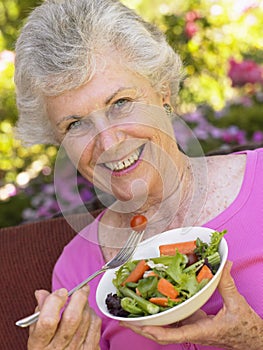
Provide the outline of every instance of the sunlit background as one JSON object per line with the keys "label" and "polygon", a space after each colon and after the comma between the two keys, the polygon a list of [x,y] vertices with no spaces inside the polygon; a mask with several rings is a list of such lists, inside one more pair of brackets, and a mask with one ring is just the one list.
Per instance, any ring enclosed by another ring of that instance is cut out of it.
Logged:
{"label": "sunlit background", "polygon": [[[256,147],[262,145],[263,137],[263,1],[257,0],[187,0],[122,0],[125,4],[137,10],[143,17],[159,26],[166,34],[169,42],[181,56],[185,64],[186,77],[180,93],[177,111],[192,129],[202,145],[205,153],[230,151],[239,146],[246,145]],[[14,70],[14,46],[19,30],[28,14],[41,1],[31,0],[0,0],[0,227],[11,226],[29,221],[48,218],[60,212],[54,192],[53,179],[53,170],[57,149],[52,145],[36,145],[30,148],[24,148],[14,136],[14,126],[17,119],[13,78]],[[88,205],[96,207],[93,187],[80,177],[79,182],[79,190],[83,199]],[[74,204],[74,191],[68,188],[66,200]],[[182,136],[182,145],[187,151],[187,140]]]}

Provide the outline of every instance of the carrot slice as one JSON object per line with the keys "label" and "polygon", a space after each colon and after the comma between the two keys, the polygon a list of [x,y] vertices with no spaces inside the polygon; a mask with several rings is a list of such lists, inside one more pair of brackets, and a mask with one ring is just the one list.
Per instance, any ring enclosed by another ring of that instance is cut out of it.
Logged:
{"label": "carrot slice", "polygon": [[147,277],[145,278],[150,277],[159,277],[159,276],[156,272],[152,271],[150,271],[145,274],[147,275],[144,275],[144,278]]}
{"label": "carrot slice", "polygon": [[167,280],[165,278],[161,278],[158,282],[157,286],[157,290],[162,294],[166,296],[166,297],[173,298],[173,299],[177,297],[179,293],[178,292],[175,288],[172,283],[171,283]]}
{"label": "carrot slice", "polygon": [[138,296],[141,296],[141,294],[138,288],[136,288],[135,291]]}
{"label": "carrot slice", "polygon": [[168,306],[168,302],[169,300],[175,302],[180,302],[181,300],[180,298],[176,298],[172,299],[174,298],[158,297],[153,297],[148,300],[154,304],[165,307]]}
{"label": "carrot slice", "polygon": [[140,260],[133,270],[131,272],[124,282],[122,282],[123,287],[127,282],[134,282],[134,283],[138,282],[138,280],[142,278],[145,271],[149,270],[150,268],[147,264],[145,260]]}
{"label": "carrot slice", "polygon": [[196,248],[196,240],[192,241],[182,242],[177,243],[167,244],[159,246],[160,255],[167,255],[172,256],[170,255],[175,255],[177,251],[182,254],[192,254]]}
{"label": "carrot slice", "polygon": [[213,278],[213,274],[209,267],[207,265],[203,265],[198,274],[196,278],[199,284],[202,280],[207,279],[209,280]]}

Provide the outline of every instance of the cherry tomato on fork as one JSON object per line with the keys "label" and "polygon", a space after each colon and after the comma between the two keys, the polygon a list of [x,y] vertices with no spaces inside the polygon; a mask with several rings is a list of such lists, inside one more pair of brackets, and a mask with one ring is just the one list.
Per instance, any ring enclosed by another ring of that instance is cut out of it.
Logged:
{"label": "cherry tomato on fork", "polygon": [[147,223],[147,218],[143,215],[138,214],[138,215],[133,216],[130,222],[130,225],[132,229],[138,232],[141,231],[145,230]]}

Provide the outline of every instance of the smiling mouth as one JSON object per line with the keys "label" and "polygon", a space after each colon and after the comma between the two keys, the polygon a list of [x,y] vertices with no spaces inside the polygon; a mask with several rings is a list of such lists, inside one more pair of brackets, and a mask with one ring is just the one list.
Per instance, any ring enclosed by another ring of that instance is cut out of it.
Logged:
{"label": "smiling mouth", "polygon": [[126,158],[121,160],[122,161],[110,162],[104,163],[104,166],[112,171],[117,172],[127,169],[136,163],[139,159],[144,147],[144,145],[137,149],[130,155]]}

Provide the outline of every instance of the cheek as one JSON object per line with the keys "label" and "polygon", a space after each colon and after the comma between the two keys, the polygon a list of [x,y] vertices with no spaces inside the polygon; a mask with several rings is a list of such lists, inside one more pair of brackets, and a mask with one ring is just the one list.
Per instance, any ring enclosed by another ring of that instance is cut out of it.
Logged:
{"label": "cheek", "polygon": [[90,148],[86,148],[81,154],[80,157],[78,154],[78,161],[77,168],[83,170],[81,171],[89,172],[94,169],[95,165],[95,164],[92,160],[92,154],[93,154],[91,149]]}
{"label": "cheek", "polygon": [[90,166],[88,162],[82,157],[79,162],[77,166],[78,172],[87,180],[92,183],[94,183],[94,168]]}
{"label": "cheek", "polygon": [[77,169],[85,169],[90,166],[91,163],[92,165],[92,156],[93,152],[92,151],[93,147],[80,139],[77,142],[76,139],[72,140],[66,139],[62,144],[63,148],[64,147],[67,154],[71,161]]}

